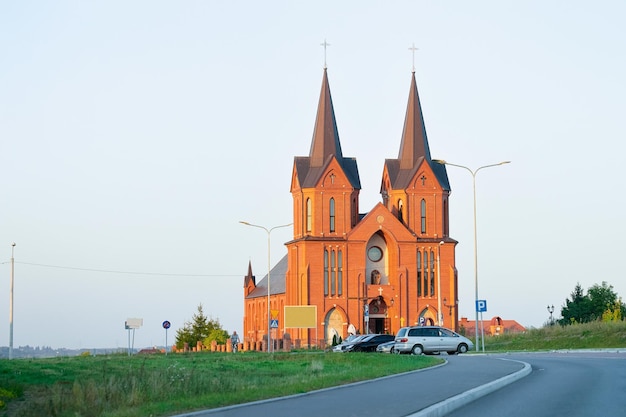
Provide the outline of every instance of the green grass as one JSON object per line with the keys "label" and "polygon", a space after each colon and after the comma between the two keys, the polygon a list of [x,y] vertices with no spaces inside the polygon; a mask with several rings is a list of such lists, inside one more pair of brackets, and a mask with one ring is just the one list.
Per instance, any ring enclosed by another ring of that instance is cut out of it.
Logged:
{"label": "green grass", "polygon": [[304,392],[418,369],[442,362],[438,357],[417,357],[406,355],[308,352],[267,354],[258,352],[220,353],[203,352],[199,353],[160,355],[116,355],[7,360],[0,360],[0,416],[32,417],[37,416],[80,417],[101,416],[106,417],[163,416]]}
{"label": "green grass", "polygon": [[626,321],[618,322],[596,322],[564,326],[557,325],[534,329],[529,329],[526,333],[516,334],[506,334],[498,336],[485,336],[485,350],[493,352],[512,351],[532,351],[574,349],[594,349],[617,348],[626,349]]}
{"label": "green grass", "polygon": [[[347,354],[307,351],[303,352],[269,354],[262,352],[216,353],[207,352],[163,355],[137,355],[129,357],[124,354],[33,359],[0,360],[0,417],[40,417],[44,416],[67,417],[122,417],[164,416],[298,393],[414,370],[440,363],[442,359],[435,356],[422,356],[356,353]],[[529,330],[522,334],[508,334],[485,338],[486,352],[540,351],[566,349],[626,348],[626,321],[605,323],[599,322],[561,327],[557,325]]]}

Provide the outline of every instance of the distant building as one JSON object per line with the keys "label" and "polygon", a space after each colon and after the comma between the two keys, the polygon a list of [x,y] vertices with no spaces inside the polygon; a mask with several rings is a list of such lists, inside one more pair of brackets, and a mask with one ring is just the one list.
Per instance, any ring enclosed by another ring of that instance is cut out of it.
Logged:
{"label": "distant building", "polygon": [[[526,328],[514,320],[505,320],[500,317],[496,316],[489,320],[483,320],[478,322],[478,328],[479,334],[483,328],[485,333],[483,334],[493,336],[509,333],[522,333],[526,331]],[[459,330],[465,335],[469,337],[474,337],[476,332],[476,320],[469,320],[465,317],[462,317],[459,322]]]}
{"label": "distant building", "polygon": [[[457,305],[452,300],[458,300],[455,249],[458,242],[449,236],[449,205],[450,187],[445,165],[434,162],[431,158],[414,72],[412,73],[405,119],[397,158],[381,160],[382,172],[380,191],[381,201],[365,213],[360,212],[359,197],[361,186],[356,158],[344,156],[340,142],[326,69],[324,68],[321,90],[309,156],[295,157],[291,177],[291,192],[293,200],[293,238],[285,244],[288,253],[270,270],[271,290],[272,340],[282,339],[287,333],[293,341],[300,340],[302,344],[322,346],[332,343],[333,337],[346,339],[350,330],[362,333],[396,333],[401,326],[423,324],[439,324],[457,330]],[[244,341],[259,343],[266,339],[268,326],[267,291],[267,275],[257,283],[250,263],[244,281]],[[284,306],[317,306],[317,315],[312,328],[285,328]],[[383,137],[377,140],[382,144],[394,139]],[[377,144],[363,144],[377,149]],[[388,131],[397,131],[392,125]]]}

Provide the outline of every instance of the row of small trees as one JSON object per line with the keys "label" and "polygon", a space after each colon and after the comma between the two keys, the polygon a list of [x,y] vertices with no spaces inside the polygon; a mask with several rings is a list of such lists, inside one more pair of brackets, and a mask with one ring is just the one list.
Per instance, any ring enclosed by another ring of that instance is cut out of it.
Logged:
{"label": "row of small trees", "polygon": [[207,348],[211,346],[212,341],[215,341],[219,344],[225,344],[230,336],[226,330],[222,329],[221,325],[218,320],[208,317],[204,314],[202,305],[200,304],[197,309],[190,322],[186,322],[183,327],[177,330],[176,335],[176,340],[175,344],[177,349],[183,349],[186,344],[191,347],[195,347],[199,341]]}
{"label": "row of small trees", "polygon": [[559,324],[564,325],[597,321],[620,321],[626,319],[626,306],[616,292],[614,291],[612,286],[603,281],[601,285],[596,284],[589,288],[585,294],[579,282],[567,300],[561,310],[562,319],[558,320]]}

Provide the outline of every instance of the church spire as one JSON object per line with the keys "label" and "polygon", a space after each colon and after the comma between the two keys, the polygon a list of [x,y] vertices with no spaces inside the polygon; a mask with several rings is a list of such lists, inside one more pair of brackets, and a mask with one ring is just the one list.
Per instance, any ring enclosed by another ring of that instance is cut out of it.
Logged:
{"label": "church spire", "polygon": [[244,288],[246,288],[251,282],[253,287],[256,285],[256,281],[255,277],[252,272],[251,261],[249,261],[248,269],[248,273],[247,274],[244,278]]}
{"label": "church spire", "polygon": [[324,68],[323,79],[312,142],[310,152],[310,163],[311,167],[321,167],[325,162],[329,156],[334,155],[340,162],[343,158],[331,96],[326,68]]}
{"label": "church spire", "polygon": [[430,163],[431,159],[425,126],[420,102],[415,77],[415,73],[413,70],[403,132],[401,144],[398,158],[400,161],[400,169],[411,169],[419,159],[423,157]]}

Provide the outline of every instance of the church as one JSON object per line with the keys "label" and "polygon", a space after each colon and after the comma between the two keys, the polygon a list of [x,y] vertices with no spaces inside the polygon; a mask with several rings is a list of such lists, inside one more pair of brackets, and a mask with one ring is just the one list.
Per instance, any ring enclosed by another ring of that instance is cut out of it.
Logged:
{"label": "church", "polygon": [[[384,160],[380,189],[381,201],[364,212],[359,205],[360,180],[356,158],[343,156],[333,105],[327,70],[324,66],[321,90],[309,155],[294,157],[290,189],[293,200],[293,238],[285,244],[288,253],[257,283],[250,263],[244,281],[244,304],[243,339],[251,344],[267,341],[268,328],[273,343],[287,339],[309,346],[325,347],[340,338],[344,339],[351,333],[378,333],[395,334],[401,327],[413,325],[441,325],[454,330],[458,328],[457,273],[455,262],[456,241],[449,236],[449,197],[451,191],[445,165],[434,162],[431,157],[414,71],[411,76],[405,120],[397,158]],[[289,327],[288,311],[295,306],[309,306],[313,316],[306,327]]]}

